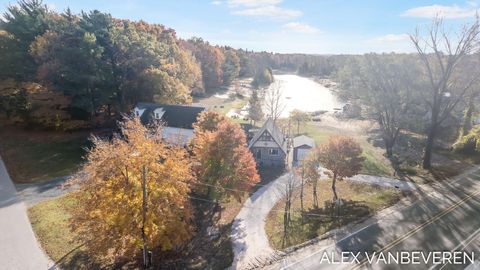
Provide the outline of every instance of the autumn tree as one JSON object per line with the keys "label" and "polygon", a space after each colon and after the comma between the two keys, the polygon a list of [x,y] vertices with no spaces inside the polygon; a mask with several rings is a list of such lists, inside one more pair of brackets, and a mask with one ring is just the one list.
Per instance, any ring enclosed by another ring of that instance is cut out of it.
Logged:
{"label": "autumn tree", "polygon": [[[108,97],[108,86],[103,79],[109,72],[103,67],[102,54],[104,49],[98,45],[95,35],[83,31],[79,26],[79,18],[67,10],[56,22],[55,30],[50,30],[35,39],[31,46],[31,52],[39,64],[39,68],[37,76],[43,81],[48,82],[60,89],[66,95],[70,97],[72,101],[70,106],[87,112],[90,116],[94,116],[102,104],[105,104]],[[82,62],[77,60],[82,58]]]}
{"label": "autumn tree", "polygon": [[229,48],[224,51],[224,55],[225,57],[224,62],[222,66],[223,74],[223,81],[224,85],[230,85],[233,81],[235,79],[239,76],[240,68],[240,60],[235,51],[235,50]]}
{"label": "autumn tree", "polygon": [[[256,164],[252,154],[246,146],[246,138],[244,132],[238,124],[233,122],[228,119],[223,118],[218,122],[216,127],[204,124],[207,123],[215,123],[217,119],[221,119],[214,113],[208,112],[199,118],[199,122],[195,126],[195,136],[193,142],[193,152],[197,165],[195,168],[196,175],[200,185],[205,185],[200,189],[205,191],[206,196],[212,199],[220,199],[231,195],[240,201],[244,192],[248,192],[260,179],[256,169]],[[208,117],[214,119],[204,119]]]}
{"label": "autumn tree", "polygon": [[264,116],[262,105],[263,105],[263,101],[259,95],[258,91],[257,89],[253,89],[251,95],[249,99],[249,109],[248,111],[249,117],[253,122],[253,124],[262,120]]}
{"label": "autumn tree", "polygon": [[198,132],[213,132],[217,130],[220,123],[224,121],[226,121],[226,117],[213,110],[206,110],[199,115],[196,122],[193,125],[195,131]]}
{"label": "autumn tree", "polygon": [[200,38],[193,38],[188,41],[187,46],[194,54],[196,59],[200,62],[201,66],[202,75],[203,81],[206,91],[211,91],[216,88],[220,87],[223,83],[223,72],[222,68],[225,58],[223,53],[221,49],[217,47],[211,45],[207,42]]}
{"label": "autumn tree", "polygon": [[480,33],[478,15],[472,24],[463,26],[460,32],[454,36],[445,28],[442,19],[436,18],[433,22],[432,26],[428,29],[426,34],[422,35],[419,30],[410,37],[421,61],[428,86],[426,90],[422,91],[424,103],[429,110],[429,123],[427,129],[427,136],[423,158],[423,168],[427,169],[431,169],[431,161],[437,135],[442,124],[449,117],[451,113],[464,98],[480,75],[477,68],[471,69],[467,72],[462,71],[460,67],[464,64],[467,58],[478,51]]}
{"label": "autumn tree", "polygon": [[296,109],[292,111],[291,111],[289,116],[291,120],[297,124],[297,135],[300,134],[300,124],[306,122],[310,120],[310,114],[306,112],[304,112]]}
{"label": "autumn tree", "polygon": [[[74,193],[79,205],[72,210],[71,227],[77,232],[78,240],[84,244],[91,256],[104,256],[108,254],[131,257],[140,253],[144,240],[147,247],[167,251],[179,246],[190,238],[192,232],[190,222],[192,216],[189,197],[190,187],[193,180],[188,155],[184,149],[165,144],[160,137],[161,132],[157,129],[146,129],[138,119],[128,119],[120,124],[121,134],[116,136],[110,141],[93,138],[93,146],[86,156],[86,162],[77,180],[81,191]],[[145,186],[146,196],[142,194]]]}
{"label": "autumn tree", "polygon": [[333,200],[337,201],[338,198],[336,190],[336,180],[343,180],[344,178],[353,176],[359,173],[362,167],[362,163],[365,158],[361,156],[362,154],[362,149],[358,143],[353,138],[346,136],[339,136],[335,137],[330,137],[327,143],[320,146],[318,153],[318,157],[322,166],[332,172],[332,182]]}

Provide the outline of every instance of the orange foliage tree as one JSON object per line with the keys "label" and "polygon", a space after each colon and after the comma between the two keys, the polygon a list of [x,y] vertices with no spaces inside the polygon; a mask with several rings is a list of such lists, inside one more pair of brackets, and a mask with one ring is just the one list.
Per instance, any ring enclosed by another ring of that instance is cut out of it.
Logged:
{"label": "orange foliage tree", "polygon": [[233,196],[240,201],[242,193],[251,189],[260,179],[256,169],[256,164],[252,154],[246,146],[246,138],[244,133],[239,125],[219,115],[215,112],[207,111],[200,116],[195,128],[195,134],[193,152],[197,162],[196,163],[195,171],[199,182],[205,184],[203,189],[209,198],[216,199],[220,199],[226,196]]}
{"label": "orange foliage tree", "polygon": [[[72,229],[76,231],[80,241],[86,245],[92,256],[104,256],[109,253],[118,256],[133,256],[141,252],[144,242],[142,230],[145,232],[147,247],[165,251],[179,246],[191,237],[191,227],[190,223],[192,216],[189,195],[191,183],[193,179],[188,156],[184,149],[166,145],[159,136],[160,132],[155,129],[147,129],[136,119],[127,119],[121,125],[122,134],[115,137],[110,141],[93,138],[93,147],[87,154],[87,160],[79,176],[80,191],[75,194],[79,206],[74,209],[71,220]],[[143,187],[146,187],[146,216],[143,218]],[[142,184],[142,177],[145,177],[145,185]]]}
{"label": "orange foliage tree", "polygon": [[334,195],[333,199],[335,202],[338,198],[336,190],[336,179],[341,180],[346,177],[350,177],[356,175],[361,170],[363,162],[365,158],[361,156],[362,152],[362,149],[358,143],[352,138],[348,136],[339,136],[337,137],[330,137],[328,142],[320,146],[318,156],[322,166],[331,171],[333,175],[332,184],[332,190]]}

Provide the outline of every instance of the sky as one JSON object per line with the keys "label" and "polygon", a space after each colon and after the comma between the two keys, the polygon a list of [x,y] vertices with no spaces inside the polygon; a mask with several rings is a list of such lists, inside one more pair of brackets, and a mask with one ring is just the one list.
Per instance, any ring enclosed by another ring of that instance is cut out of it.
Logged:
{"label": "sky", "polygon": [[[358,54],[372,52],[412,52],[413,48],[408,35],[414,33],[416,28],[422,30],[429,26],[436,15],[443,17],[448,30],[453,34],[464,23],[471,22],[480,6],[480,0],[463,1],[385,0],[233,0],[127,0],[120,1],[106,0],[80,0],[76,1],[56,0],[43,0],[52,9],[62,13],[69,6],[75,13],[97,9],[101,11],[111,13],[114,17],[162,24],[175,30],[180,38],[201,37],[213,44],[258,51],[287,53],[330,54]],[[15,4],[15,1],[0,0],[0,8],[3,12],[9,4]]]}

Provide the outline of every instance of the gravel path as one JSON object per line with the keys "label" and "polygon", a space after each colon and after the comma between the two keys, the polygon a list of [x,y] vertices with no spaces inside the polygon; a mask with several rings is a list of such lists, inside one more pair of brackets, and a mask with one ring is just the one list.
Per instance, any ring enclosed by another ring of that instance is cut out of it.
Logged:
{"label": "gravel path", "polygon": [[33,269],[49,269],[52,263],[43,251],[36,239],[27,215],[27,209],[24,203],[17,197],[15,188],[8,174],[5,166],[0,157],[0,250],[0,269],[13,270],[20,269],[24,270]]}

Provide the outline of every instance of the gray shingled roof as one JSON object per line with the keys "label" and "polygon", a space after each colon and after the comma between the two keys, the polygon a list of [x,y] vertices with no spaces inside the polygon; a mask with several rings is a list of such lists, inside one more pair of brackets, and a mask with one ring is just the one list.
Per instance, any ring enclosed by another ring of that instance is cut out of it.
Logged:
{"label": "gray shingled roof", "polygon": [[203,107],[199,107],[180,105],[166,105],[154,103],[138,103],[136,107],[140,109],[145,109],[140,119],[143,124],[151,123],[154,118],[153,114],[154,110],[159,108],[163,108],[165,112],[162,117],[162,121],[164,121],[166,126],[180,128],[193,129],[192,124],[195,123],[199,114],[206,109]]}
{"label": "gray shingled roof", "polygon": [[256,133],[252,139],[249,144],[249,148],[253,146],[253,145],[260,137],[264,132],[264,131],[268,131],[272,137],[273,139],[286,155],[287,151],[287,140],[286,140],[284,135],[278,128],[275,124],[272,118],[268,118],[260,130]]}
{"label": "gray shingled roof", "polygon": [[295,148],[300,146],[305,145],[309,146],[313,148],[315,147],[315,143],[313,139],[307,136],[303,135],[299,136],[298,136],[293,139],[293,147]]}

